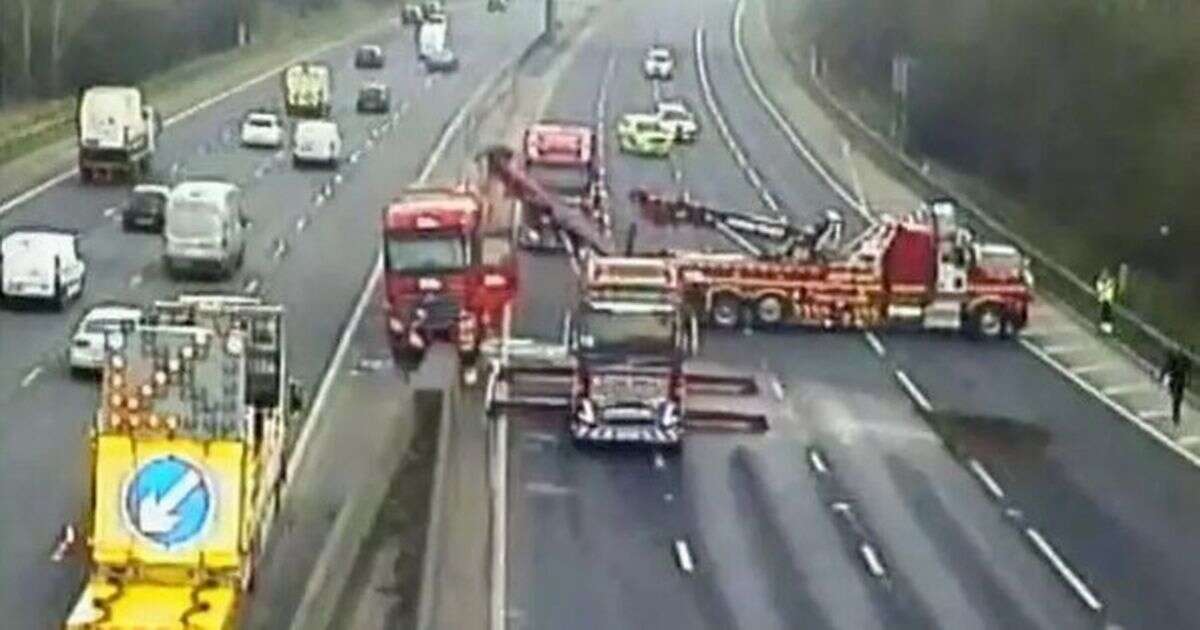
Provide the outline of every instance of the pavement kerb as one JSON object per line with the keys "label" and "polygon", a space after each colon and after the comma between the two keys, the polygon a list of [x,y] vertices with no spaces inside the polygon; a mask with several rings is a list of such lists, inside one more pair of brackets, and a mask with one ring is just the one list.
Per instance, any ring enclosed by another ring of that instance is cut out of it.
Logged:
{"label": "pavement kerb", "polygon": [[[912,159],[899,154],[876,132],[868,127],[855,113],[848,110],[817,82],[808,80],[795,65],[794,61],[779,46],[773,34],[768,27],[766,33],[770,46],[782,57],[792,71],[784,76],[793,76],[797,85],[813,99],[812,105],[819,113],[825,110],[816,100],[822,100],[839,112],[845,119],[868,135],[916,177],[927,183],[931,188],[945,190],[965,203],[965,207],[986,224],[996,222],[985,214],[972,200],[927,177]],[[1117,338],[1099,336],[1093,332],[1095,323],[1050,292],[1040,290],[1037,295],[1053,311],[1079,328],[1079,332],[1101,347],[1109,349],[1130,364],[1131,369],[1146,376],[1151,381],[1157,381],[1157,366]],[[785,116],[775,114],[774,98],[767,96],[764,89],[759,100],[789,137],[789,129],[799,129],[801,134],[796,134],[801,146],[795,147],[815,162],[814,169],[828,181],[836,181],[838,186],[832,186],[845,200],[848,196],[845,183],[848,179],[838,166],[799,136],[819,133],[814,130],[824,122],[830,127],[829,133],[836,137],[841,135],[835,123],[826,117],[809,116],[803,125],[796,125]],[[1101,400],[1108,406],[1120,409],[1121,414],[1152,434],[1157,439],[1166,437],[1164,433],[1107,396],[1102,395]],[[1188,418],[1197,418],[1200,400],[1194,390],[1187,392],[1184,429],[1189,425]],[[747,53],[744,65],[740,54],[738,60],[752,90],[757,93],[753,56]],[[737,0],[733,24],[735,43],[740,36],[738,29],[745,29],[740,20],[747,0]],[[1061,272],[1079,284],[1077,288],[1091,292],[1088,286],[1064,268]],[[1051,365],[1075,381],[1075,377],[1063,363],[1055,361]],[[1035,256],[1042,256],[1037,249],[1026,249],[1026,242],[1018,237],[1013,241]],[[1008,235],[1008,229],[1000,225],[996,232]],[[756,4],[768,3],[768,0],[756,0]],[[1089,385],[1089,393],[1099,392]],[[769,9],[759,6],[766,16]],[[1172,450],[1179,448],[1172,440]],[[1045,360],[1039,353],[1033,353],[1040,359]],[[1189,432],[1181,429],[1180,434]],[[885,172],[881,177],[888,178]]]}

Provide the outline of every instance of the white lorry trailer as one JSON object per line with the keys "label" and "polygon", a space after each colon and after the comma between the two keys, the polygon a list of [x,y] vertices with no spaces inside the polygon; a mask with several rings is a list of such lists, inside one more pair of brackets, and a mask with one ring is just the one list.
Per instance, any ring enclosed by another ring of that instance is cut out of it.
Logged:
{"label": "white lorry trailer", "polygon": [[78,100],[76,121],[78,145],[78,164],[82,180],[86,183],[97,181],[112,181],[121,175],[135,181],[150,169],[152,157],[157,147],[157,138],[163,126],[160,117],[155,109],[147,105],[141,91],[137,87],[114,86],[96,86],[81,90]]}

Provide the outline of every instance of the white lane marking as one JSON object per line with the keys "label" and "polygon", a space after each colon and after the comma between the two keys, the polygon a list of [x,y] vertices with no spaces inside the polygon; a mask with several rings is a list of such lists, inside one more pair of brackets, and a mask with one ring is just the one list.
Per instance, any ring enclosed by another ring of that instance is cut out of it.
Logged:
{"label": "white lane marking", "polygon": [[1168,411],[1159,409],[1152,409],[1139,411],[1135,414],[1141,418],[1146,420],[1163,419],[1170,417],[1170,413]]}
{"label": "white lane marking", "polygon": [[32,384],[44,370],[43,366],[36,366],[30,370],[20,382],[20,388],[26,388]]}
{"label": "white lane marking", "polygon": [[1047,353],[1054,354],[1069,354],[1084,351],[1093,347],[1087,344],[1051,344],[1045,346],[1044,349]]}
{"label": "white lane marking", "polygon": [[828,474],[829,469],[827,464],[824,459],[823,455],[816,449],[814,448],[809,450],[808,457],[811,467],[818,473],[822,475]]}
{"label": "white lane marking", "polygon": [[1117,402],[1093,385],[1074,373],[1066,366],[1036,345],[1024,339],[1019,339],[1020,344],[1045,363],[1059,372],[1106,405],[1113,411],[1132,422],[1154,439],[1194,465],[1200,467],[1200,457],[1181,447],[1165,434],[1128,409]]}
{"label": "white lane marking", "polygon": [[433,81],[433,80],[432,76],[427,76],[424,81],[424,89],[428,90],[432,87]]}
{"label": "white lane marking", "polygon": [[273,259],[279,259],[285,254],[287,247],[286,241],[282,239],[276,239],[275,245],[272,251],[271,255]]}
{"label": "white lane marking", "polygon": [[968,461],[970,469],[993,497],[995,499],[1000,501],[1004,500],[1006,495],[1001,487],[990,473],[981,462],[973,458]]}
{"label": "white lane marking", "polygon": [[911,379],[903,370],[895,370],[895,376],[912,399],[923,411],[928,412],[932,411],[932,407],[929,401],[923,393]]}
{"label": "white lane marking", "polygon": [[875,333],[871,331],[867,331],[864,335],[868,343],[876,354],[880,357],[886,357],[886,350],[881,341]]}
{"label": "white lane marking", "polygon": [[1120,368],[1122,366],[1115,362],[1102,362],[1070,368],[1073,372],[1080,375]]}
{"label": "white lane marking", "polygon": [[852,183],[856,197],[866,206],[868,205],[857,167],[854,162],[852,148],[850,142],[843,136],[841,144],[843,156],[850,171]]}
{"label": "white lane marking", "polygon": [[244,285],[243,289],[243,293],[248,294],[253,294],[258,290],[259,286],[259,279],[251,279]]}
{"label": "white lane marking", "polygon": [[1029,527],[1024,530],[1026,535],[1040,552],[1075,592],[1078,597],[1091,609],[1098,612],[1103,609],[1103,604],[1090,589],[1084,581],[1078,576],[1049,543],[1036,529]]}
{"label": "white lane marking", "polygon": [[1182,446],[1188,447],[1193,446],[1200,443],[1200,435],[1188,435],[1182,437],[1178,439],[1178,443]]}
{"label": "white lane marking", "polygon": [[[269,78],[275,77],[285,67],[320,54],[363,36],[367,31],[359,31],[348,37],[329,43],[314,50],[308,51],[289,60],[240,84],[206,99],[163,120],[163,127],[168,128],[225,99]],[[54,176],[0,204],[0,216],[51,188],[78,174],[78,167],[76,166]]]}
{"label": "white lane marking", "polygon": [[878,553],[870,543],[864,542],[859,547],[859,551],[868,570],[874,578],[882,578],[886,576],[886,570]]}
{"label": "white lane marking", "polygon": [[1032,337],[1059,336],[1074,334],[1078,334],[1078,330],[1073,327],[1064,325],[1058,326],[1048,325],[1050,326],[1042,326],[1034,328],[1028,328],[1022,332],[1022,336]]}
{"label": "white lane marking", "polygon": [[778,378],[772,378],[770,381],[770,389],[774,392],[776,401],[780,401],[784,400],[784,384],[780,383]]}
{"label": "white lane marking", "polygon": [[116,214],[118,210],[122,207],[118,205],[116,206],[112,206],[105,209],[104,208],[103,215],[106,218],[112,218]]}
{"label": "white lane marking", "polygon": [[733,134],[718,104],[708,75],[705,48],[705,32],[703,27],[697,27],[694,33],[694,51],[697,73],[706,105],[715,121],[720,135],[751,186],[757,191],[762,201],[772,212],[780,213],[780,206],[766,186],[761,176],[751,164]]}
{"label": "white lane marking", "polygon": [[307,215],[303,215],[298,218],[295,224],[297,231],[303,231],[307,227],[309,219]]}
{"label": "white lane marking", "polygon": [[[292,455],[288,463],[287,479],[295,479],[297,469],[303,459],[312,437],[314,427],[327,401],[336,373],[341,369],[352,338],[359,325],[366,307],[377,285],[382,272],[382,255],[378,251],[374,264],[367,277],[357,303],[340,335],[334,354],[324,373]],[[445,128],[418,175],[416,184],[422,184],[427,180],[449,145],[450,139],[459,131],[468,110],[478,101],[499,75],[498,71],[480,86],[459,109],[455,116]],[[286,484],[283,493],[283,502],[287,500],[294,484]]]}
{"label": "white lane marking", "polygon": [[835,193],[870,223],[875,223],[875,218],[861,200],[855,198],[825,167],[816,157],[812,150],[805,143],[766,94],[747,57],[742,40],[742,24],[744,13],[744,0],[737,0],[732,25],[735,54],[739,67],[757,99],[765,109],[792,146]]}
{"label": "white lane marking", "polygon": [[141,273],[137,273],[130,277],[128,284],[129,284],[129,287],[134,288],[138,286],[143,282],[144,278]]}
{"label": "white lane marking", "polygon": [[665,467],[665,459],[661,452],[655,452],[653,459],[653,465],[655,469],[661,469]]}
{"label": "white lane marking", "polygon": [[344,182],[344,178],[342,174],[339,173],[334,175],[333,182],[335,185],[339,185]]}
{"label": "white lane marking", "polygon": [[685,573],[692,573],[695,569],[695,565],[693,556],[687,542],[681,539],[676,539],[673,545],[675,558],[678,565]]}
{"label": "white lane marking", "polygon": [[490,581],[491,588],[490,597],[491,622],[489,627],[493,630],[502,630],[507,627],[505,612],[507,593],[507,518],[506,514],[508,465],[508,422],[505,414],[500,414],[494,424],[493,457],[495,464],[490,481],[492,492],[490,545],[492,559]]}
{"label": "white lane marking", "polygon": [[1153,392],[1156,388],[1151,384],[1144,382],[1134,382],[1130,383],[1117,384],[1100,389],[1104,394],[1109,396],[1122,395],[1140,392]]}

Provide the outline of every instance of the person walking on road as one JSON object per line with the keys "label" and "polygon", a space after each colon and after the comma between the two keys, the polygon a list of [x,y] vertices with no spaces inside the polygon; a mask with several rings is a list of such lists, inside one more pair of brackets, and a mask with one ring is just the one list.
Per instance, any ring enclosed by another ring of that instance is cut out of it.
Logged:
{"label": "person walking on road", "polygon": [[1100,316],[1099,329],[1102,334],[1109,335],[1113,334],[1113,306],[1117,293],[1117,281],[1107,268],[1103,268],[1095,281],[1095,289],[1100,307]]}
{"label": "person walking on road", "polygon": [[1181,348],[1177,347],[1169,353],[1159,375],[1160,379],[1167,388],[1171,398],[1171,408],[1172,421],[1176,428],[1180,425],[1182,403],[1192,367],[1192,363],[1189,357]]}

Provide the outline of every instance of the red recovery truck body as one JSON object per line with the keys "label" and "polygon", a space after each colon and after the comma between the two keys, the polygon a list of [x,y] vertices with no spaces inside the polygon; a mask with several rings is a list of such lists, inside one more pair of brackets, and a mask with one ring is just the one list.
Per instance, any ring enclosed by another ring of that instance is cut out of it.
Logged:
{"label": "red recovery truck body", "polygon": [[418,357],[432,340],[443,339],[454,343],[467,364],[473,362],[482,339],[498,332],[517,287],[516,268],[511,253],[511,227],[497,226],[491,203],[477,192],[462,188],[409,189],[384,209],[382,219],[387,325],[393,353],[398,358]]}
{"label": "red recovery truck body", "polygon": [[[605,195],[595,132],[591,127],[579,124],[541,122],[532,125],[525,131],[523,145],[524,171],[546,191],[568,205],[579,209],[582,214],[597,224],[607,228],[610,220],[604,208]],[[523,228],[518,236],[521,246],[533,249],[557,249],[561,247],[547,209],[533,204],[524,206]]]}
{"label": "red recovery truck body", "polygon": [[651,220],[661,225],[686,224],[783,241],[789,246],[785,255],[674,253],[689,303],[710,323],[719,327],[792,325],[866,329],[906,323],[924,329],[963,330],[978,337],[1007,337],[1026,326],[1033,282],[1025,258],[1011,245],[979,242],[959,224],[957,202],[945,198],[928,201],[921,210],[901,218],[887,218],[867,229],[851,247],[838,252],[836,239],[823,240],[832,230],[824,228],[804,233],[774,219],[705,207],[690,201],[635,191],[631,197]]}

